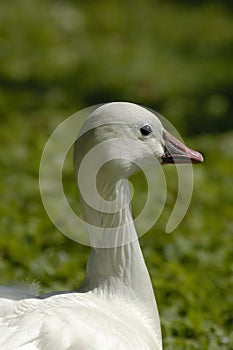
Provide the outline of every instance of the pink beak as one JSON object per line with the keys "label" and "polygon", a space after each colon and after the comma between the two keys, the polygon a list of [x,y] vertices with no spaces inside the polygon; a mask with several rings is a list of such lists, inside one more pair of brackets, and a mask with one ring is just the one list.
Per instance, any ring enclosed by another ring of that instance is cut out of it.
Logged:
{"label": "pink beak", "polygon": [[162,163],[165,164],[172,164],[177,163],[175,164],[190,163],[202,163],[203,161],[203,156],[198,152],[191,149],[186,146],[180,141],[173,136],[168,132],[164,131],[165,148],[165,152],[163,156],[162,157]]}

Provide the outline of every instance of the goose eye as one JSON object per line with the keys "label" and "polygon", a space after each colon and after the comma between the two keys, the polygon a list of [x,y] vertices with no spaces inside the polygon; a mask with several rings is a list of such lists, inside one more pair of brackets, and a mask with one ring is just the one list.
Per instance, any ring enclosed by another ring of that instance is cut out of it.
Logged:
{"label": "goose eye", "polygon": [[150,125],[144,125],[144,126],[140,128],[140,131],[143,136],[146,136],[150,134],[151,132],[152,134],[152,129]]}

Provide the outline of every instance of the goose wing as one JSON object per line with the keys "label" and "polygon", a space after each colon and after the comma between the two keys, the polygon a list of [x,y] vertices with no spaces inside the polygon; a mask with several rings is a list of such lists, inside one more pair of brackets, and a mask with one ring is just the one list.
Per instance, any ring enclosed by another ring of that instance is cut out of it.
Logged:
{"label": "goose wing", "polygon": [[69,350],[74,349],[87,350],[134,349],[143,350],[150,349],[159,350],[161,349],[149,328],[143,324],[143,321],[131,307],[126,304],[120,303],[114,303],[110,300],[103,300],[90,293],[70,293],[68,294],[56,295],[46,299],[25,299],[16,301],[7,299],[0,299],[0,350]]}

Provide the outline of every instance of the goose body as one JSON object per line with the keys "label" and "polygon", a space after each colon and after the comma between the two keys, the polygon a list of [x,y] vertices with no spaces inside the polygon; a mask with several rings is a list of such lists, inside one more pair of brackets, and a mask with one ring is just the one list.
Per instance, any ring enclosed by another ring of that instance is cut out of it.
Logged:
{"label": "goose body", "polygon": [[95,293],[90,292],[86,293],[73,293],[61,295],[54,295],[49,298],[43,299],[25,299],[18,301],[13,301],[5,303],[5,311],[3,303],[1,326],[1,349],[56,349],[60,350],[67,349],[91,349],[95,350],[122,349],[160,349],[160,338],[156,339],[148,322],[144,320],[144,316],[133,304],[131,305],[118,298],[108,298],[102,295],[102,297],[98,296]]}
{"label": "goose body", "polygon": [[[100,155],[111,161],[103,163],[96,176],[96,187],[100,195],[92,206],[84,196],[88,194],[89,180],[83,183],[83,188],[79,189],[84,218],[86,220],[90,243],[92,250],[88,261],[86,275],[83,283],[77,291],[73,292],[52,293],[44,296],[24,296],[16,291],[7,293],[5,287],[0,288],[0,334],[0,350],[7,350],[69,350],[73,349],[84,350],[121,350],[162,350],[162,344],[159,317],[152,286],[139,244],[131,213],[129,187],[126,179],[141,166],[149,166],[155,159],[160,163],[184,162],[188,161],[201,162],[203,157],[197,152],[192,151],[175,139],[169,136],[156,116],[144,108],[130,103],[119,102],[104,105],[92,113],[84,124],[75,146],[74,157],[76,178],[81,170],[83,158],[96,146],[102,146]],[[86,175],[94,171],[96,156],[88,164]],[[108,140],[114,140],[114,144],[109,144]]]}

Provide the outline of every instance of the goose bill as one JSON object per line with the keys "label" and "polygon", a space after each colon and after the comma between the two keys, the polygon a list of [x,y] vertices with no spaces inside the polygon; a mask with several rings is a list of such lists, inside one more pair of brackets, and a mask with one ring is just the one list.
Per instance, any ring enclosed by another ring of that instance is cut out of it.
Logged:
{"label": "goose bill", "polygon": [[165,164],[172,164],[177,163],[175,164],[190,163],[202,163],[203,161],[203,156],[198,152],[189,148],[186,146],[180,141],[173,136],[168,132],[164,130],[164,142],[165,140],[164,154],[162,157],[162,163]]}

